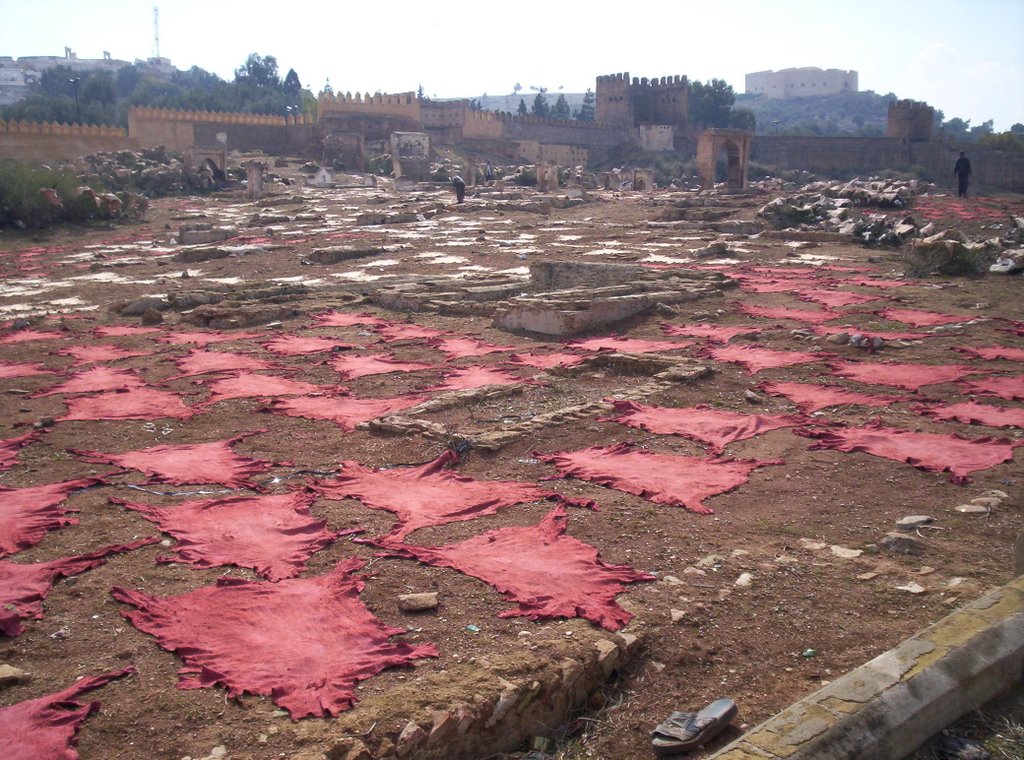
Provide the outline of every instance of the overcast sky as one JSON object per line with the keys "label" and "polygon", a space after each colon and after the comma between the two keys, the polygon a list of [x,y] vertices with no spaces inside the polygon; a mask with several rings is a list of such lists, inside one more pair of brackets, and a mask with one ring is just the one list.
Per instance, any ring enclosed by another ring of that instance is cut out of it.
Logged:
{"label": "overcast sky", "polygon": [[427,96],[466,97],[508,94],[518,82],[529,96],[531,86],[577,93],[593,87],[596,75],[629,71],[634,76],[686,75],[692,79],[722,78],[742,94],[746,72],[808,66],[858,70],[860,89],[928,102],[950,117],[969,118],[974,126],[993,118],[997,132],[1024,121],[1024,0],[719,0],[715,1],[657,0],[633,4],[570,0],[371,2],[352,0],[281,2],[223,0],[0,0],[0,56],[62,55],[66,45],[81,58],[100,58],[105,49],[118,59],[148,58],[155,53],[153,7],[159,7],[160,54],[182,70],[195,65],[229,79],[250,53],[275,56],[282,76],[293,67],[305,86],[318,93],[329,78],[335,91],[406,92],[423,86]]}

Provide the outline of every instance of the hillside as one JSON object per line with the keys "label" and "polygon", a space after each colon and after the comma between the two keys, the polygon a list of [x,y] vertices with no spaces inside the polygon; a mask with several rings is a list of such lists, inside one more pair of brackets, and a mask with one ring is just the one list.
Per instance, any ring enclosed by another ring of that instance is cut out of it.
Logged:
{"label": "hillside", "polygon": [[879,95],[871,91],[836,95],[780,99],[768,98],[761,95],[737,94],[735,107],[751,110],[755,114],[758,134],[793,134],[882,136],[886,133],[888,104],[897,97],[893,94]]}

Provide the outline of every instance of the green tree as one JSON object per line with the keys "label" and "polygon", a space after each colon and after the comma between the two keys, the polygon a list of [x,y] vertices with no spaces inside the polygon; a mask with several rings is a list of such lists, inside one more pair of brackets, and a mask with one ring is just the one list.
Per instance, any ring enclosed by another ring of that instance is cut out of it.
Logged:
{"label": "green tree", "polygon": [[282,86],[278,75],[278,64],[276,58],[270,55],[264,57],[252,52],[241,67],[235,70],[235,84],[250,87],[256,89],[277,89]]}
{"label": "green tree", "polygon": [[970,121],[955,117],[947,121],[943,122],[942,127],[948,137],[956,141],[965,141],[969,139]]}
{"label": "green tree", "polygon": [[527,115],[529,112],[524,99],[521,98],[520,101],[517,112],[520,115]]}
{"label": "green tree", "polygon": [[283,88],[286,93],[292,96],[298,96],[301,91],[302,87],[299,77],[293,68],[288,70],[288,72],[283,82]]}
{"label": "green tree", "polygon": [[1024,124],[1020,123],[1014,123],[1010,128],[1009,132],[1015,135],[1019,136],[1024,137]]}
{"label": "green tree", "polygon": [[560,93],[550,114],[555,118],[560,119],[569,119],[571,115],[571,110],[564,95]]}
{"label": "green tree", "polygon": [[81,103],[96,103],[111,106],[117,101],[117,94],[114,80],[108,72],[99,72],[89,77],[81,88]]}
{"label": "green tree", "polygon": [[977,141],[982,137],[988,135],[992,135],[994,131],[994,120],[990,120],[983,122],[981,125],[971,128],[969,133],[972,141]]}
{"label": "green tree", "polygon": [[756,130],[756,117],[752,110],[744,108],[735,108],[731,110],[729,121],[729,126],[733,128],[754,131]]}
{"label": "green tree", "polygon": [[530,111],[534,116],[547,117],[551,115],[551,108],[547,101],[545,93],[547,88],[541,88],[536,94]]}
{"label": "green tree", "polygon": [[592,90],[588,88],[585,93],[583,99],[580,109],[575,113],[574,117],[580,121],[584,121],[593,122],[596,117],[596,110],[595,105],[596,101],[595,96]]}
{"label": "green tree", "polygon": [[1013,132],[1011,126],[1011,131],[995,134],[985,134],[981,136],[978,143],[986,147],[995,150],[1018,153],[1024,153],[1024,129],[1019,133]]}
{"label": "green tree", "polygon": [[689,118],[690,124],[703,128],[712,127],[728,127],[730,122],[730,113],[735,100],[735,94],[732,87],[723,80],[719,79],[712,79],[707,85],[697,80],[691,81],[689,103]]}

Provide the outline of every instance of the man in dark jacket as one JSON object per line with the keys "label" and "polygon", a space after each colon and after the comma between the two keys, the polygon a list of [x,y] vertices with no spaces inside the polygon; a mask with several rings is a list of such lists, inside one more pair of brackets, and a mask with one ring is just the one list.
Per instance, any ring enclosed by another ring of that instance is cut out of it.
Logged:
{"label": "man in dark jacket", "polygon": [[971,163],[962,150],[954,166],[954,175],[957,179],[958,185],[958,197],[967,197],[968,191],[969,178],[971,173]]}
{"label": "man in dark jacket", "polygon": [[457,203],[462,203],[464,200],[466,183],[460,175],[456,175],[452,177],[451,181],[456,193]]}

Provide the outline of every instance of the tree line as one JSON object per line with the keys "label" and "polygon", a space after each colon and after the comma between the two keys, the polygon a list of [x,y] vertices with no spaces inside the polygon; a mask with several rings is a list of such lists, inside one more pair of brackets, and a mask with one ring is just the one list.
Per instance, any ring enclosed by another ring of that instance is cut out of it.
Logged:
{"label": "tree line", "polygon": [[186,71],[176,71],[168,76],[151,71],[144,65],[127,65],[112,73],[104,71],[76,71],[61,65],[44,70],[26,98],[0,109],[0,119],[34,122],[56,122],[70,124],[127,126],[127,112],[132,105],[175,109],[288,115],[315,112],[316,100],[310,90],[304,88],[295,70],[290,68],[282,79],[275,56],[252,53],[235,72],[233,80],[229,81],[195,66]]}

